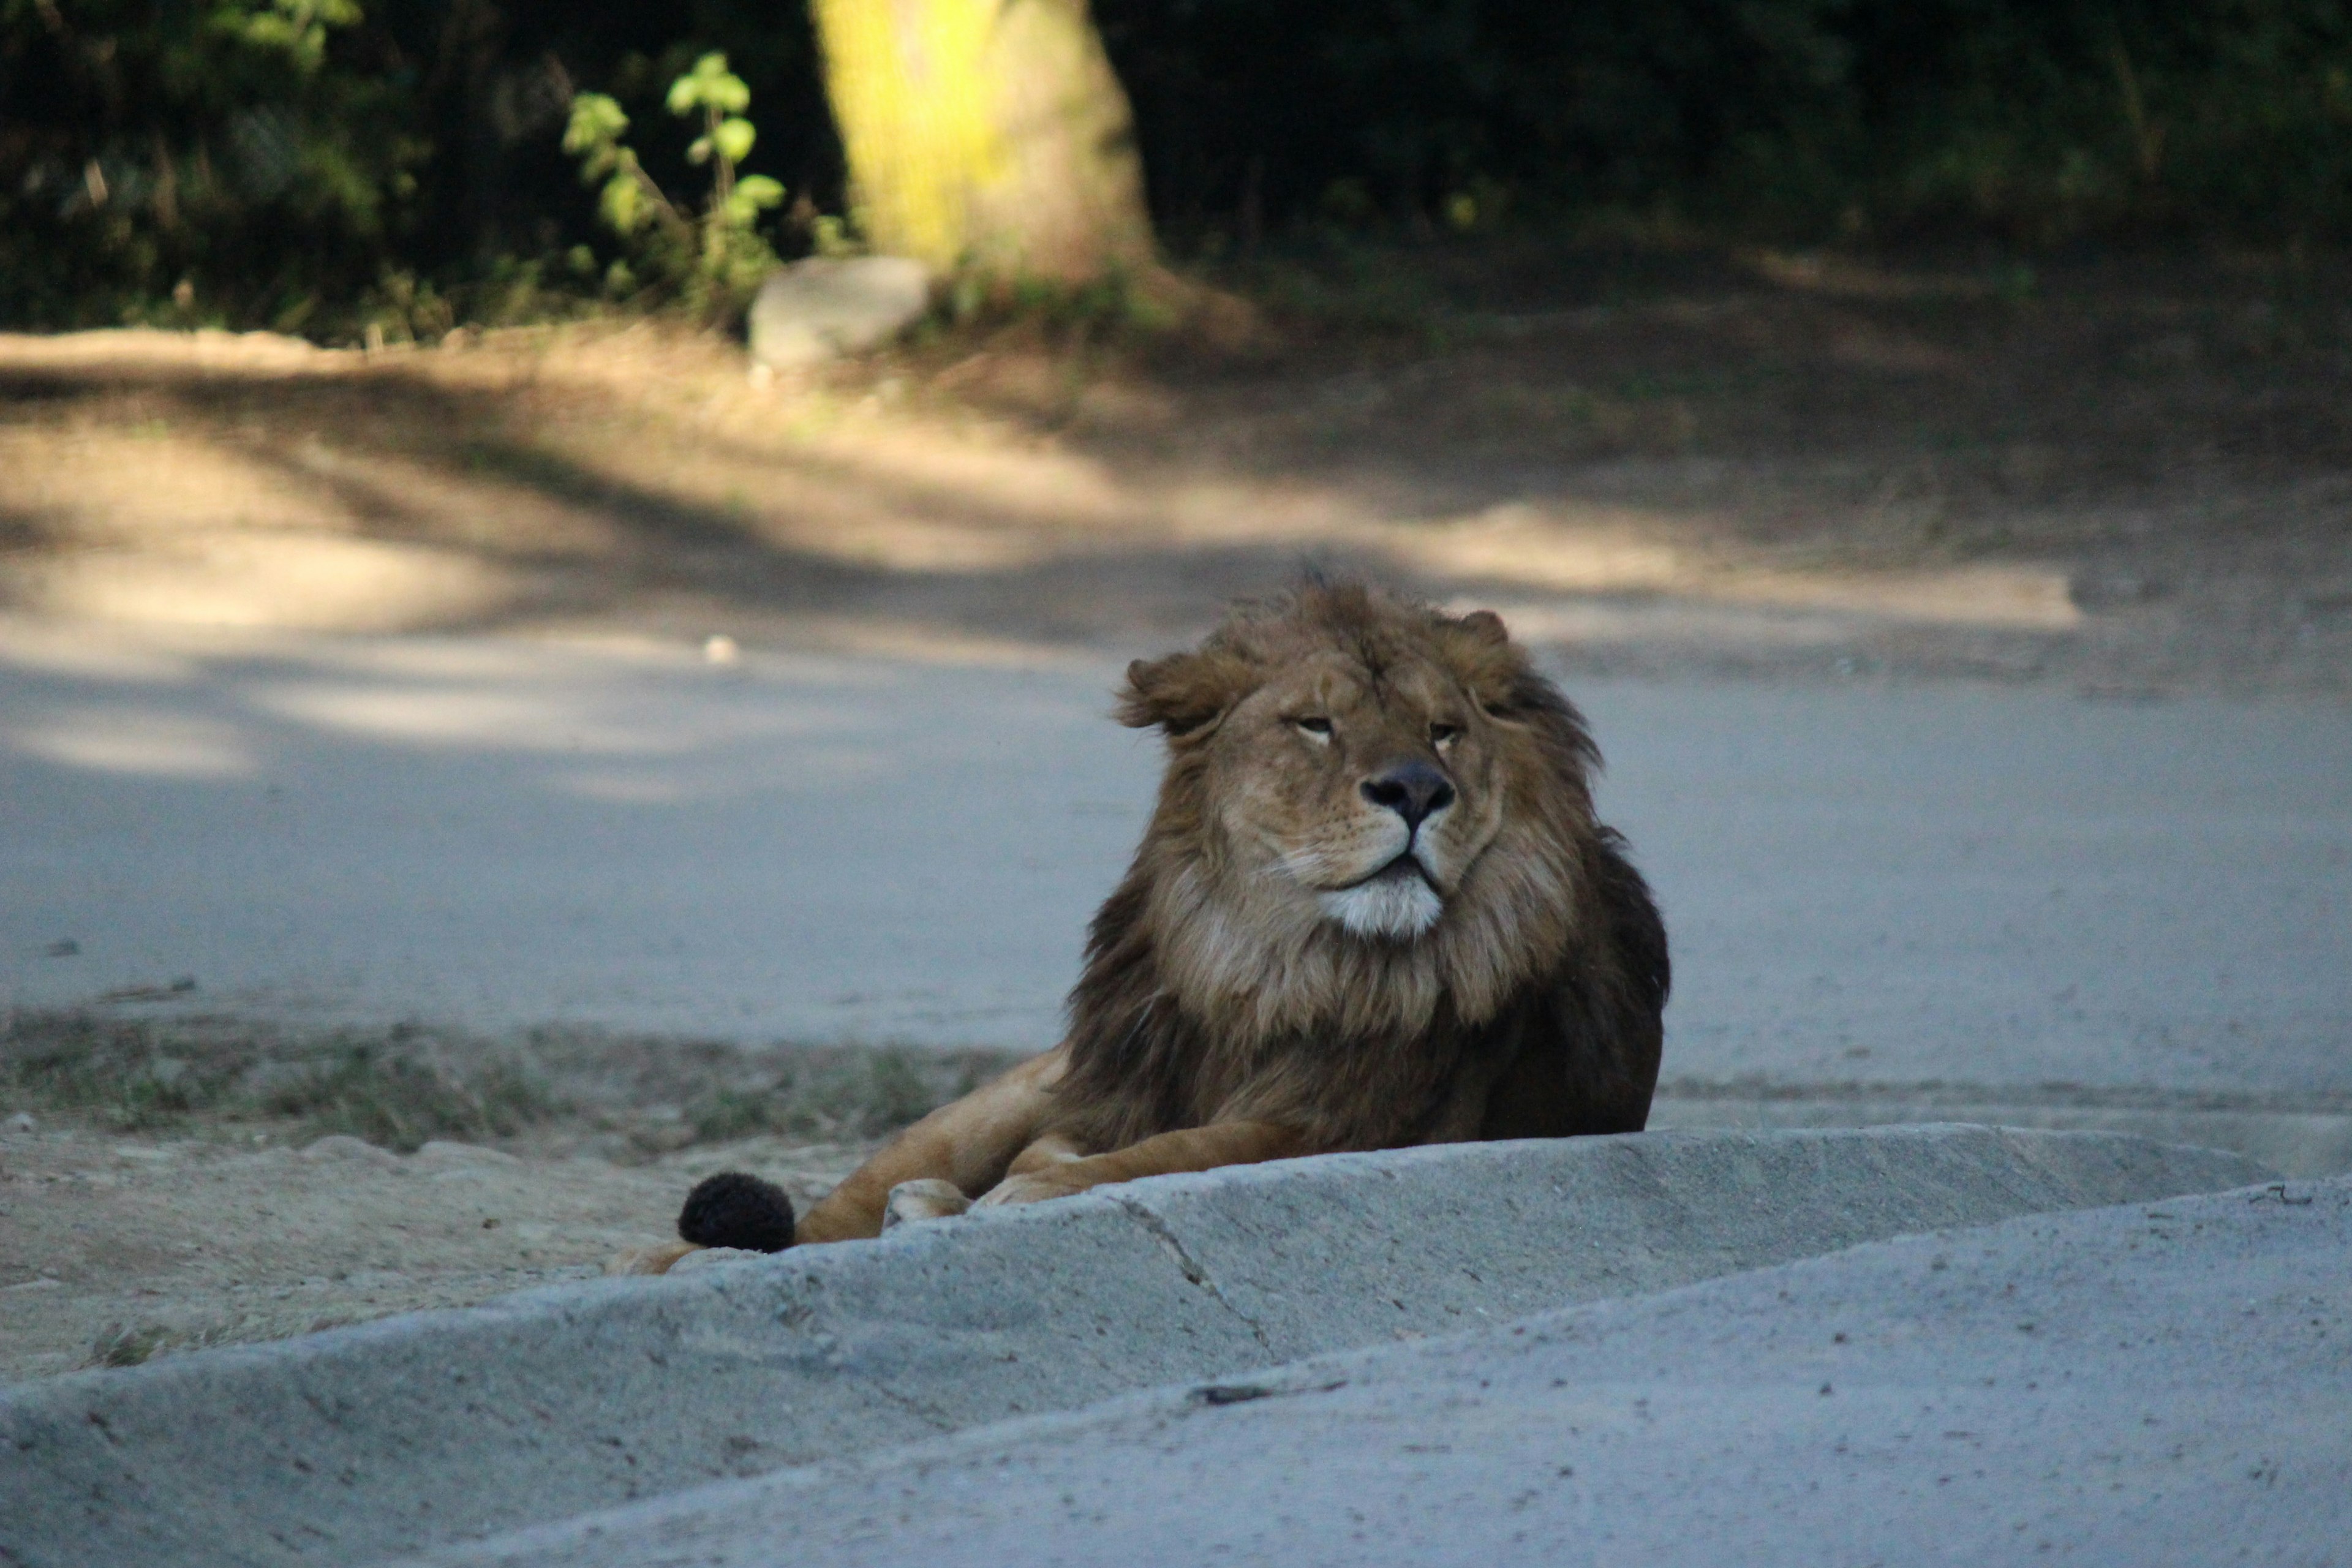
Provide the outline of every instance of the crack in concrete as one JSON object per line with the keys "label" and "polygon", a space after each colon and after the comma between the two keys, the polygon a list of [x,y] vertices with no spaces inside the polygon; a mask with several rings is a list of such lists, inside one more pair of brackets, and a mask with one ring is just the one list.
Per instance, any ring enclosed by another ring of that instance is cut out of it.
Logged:
{"label": "crack in concrete", "polygon": [[1198,1260],[1194,1258],[1178,1236],[1155,1214],[1124,1194],[1109,1194],[1112,1201],[1171,1251],[1188,1281],[1204,1289],[1217,1303],[1240,1320],[1270,1355],[1276,1352],[1269,1337],[1255,1319],[1234,1304],[1223,1292]]}
{"label": "crack in concrete", "polygon": [[896,1405],[907,1413],[945,1433],[961,1430],[965,1424],[959,1423],[945,1412],[923,1403],[892,1386],[886,1381],[878,1377],[867,1380],[867,1385],[887,1401]]}

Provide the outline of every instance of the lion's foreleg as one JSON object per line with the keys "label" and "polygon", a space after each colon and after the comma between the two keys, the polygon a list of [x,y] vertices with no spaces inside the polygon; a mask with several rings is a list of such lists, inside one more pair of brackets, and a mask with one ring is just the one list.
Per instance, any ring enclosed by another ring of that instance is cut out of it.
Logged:
{"label": "lion's foreleg", "polygon": [[1307,1136],[1297,1129],[1269,1121],[1236,1121],[1160,1134],[1108,1152],[1080,1157],[1061,1150],[1044,1150],[1033,1163],[1027,1152],[1007,1177],[981,1198],[981,1206],[1032,1202],[1075,1194],[1105,1184],[1297,1156],[1317,1152]]}
{"label": "lion's foreleg", "polygon": [[989,1084],[925,1117],[894,1140],[800,1218],[793,1236],[796,1245],[870,1237],[880,1235],[892,1188],[904,1182],[942,1179],[969,1196],[986,1192],[1003,1178],[1014,1157],[1035,1139],[1039,1127],[1052,1108],[1051,1088],[1065,1066],[1058,1048],[1023,1064]]}

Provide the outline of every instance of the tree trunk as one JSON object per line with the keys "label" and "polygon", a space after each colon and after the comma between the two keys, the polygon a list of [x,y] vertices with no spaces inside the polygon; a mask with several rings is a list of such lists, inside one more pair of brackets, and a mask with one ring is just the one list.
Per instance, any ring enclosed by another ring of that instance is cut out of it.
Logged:
{"label": "tree trunk", "polygon": [[918,258],[942,273],[967,266],[1005,279],[1026,276],[1074,283],[1154,269],[1154,253],[1129,107],[1092,24],[1087,0],[813,0],[828,91],[846,153],[855,216],[877,251]]}

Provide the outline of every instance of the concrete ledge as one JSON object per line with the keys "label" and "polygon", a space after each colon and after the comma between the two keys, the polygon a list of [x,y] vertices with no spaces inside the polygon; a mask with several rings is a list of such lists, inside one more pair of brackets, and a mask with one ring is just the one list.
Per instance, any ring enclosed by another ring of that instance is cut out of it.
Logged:
{"label": "concrete ledge", "polygon": [[2042,1094],[2005,1094],[1986,1086],[1961,1086],[1932,1092],[1887,1088],[1795,1087],[1768,1096],[1706,1086],[1714,1092],[1662,1092],[1652,1109],[1651,1129],[1742,1128],[1751,1131],[1798,1128],[1864,1127],[1952,1122],[2052,1130],[2103,1131],[2237,1152],[2289,1177],[2316,1177],[2352,1172],[2352,1108],[2342,1095],[2216,1095],[2112,1094],[2063,1088]]}
{"label": "concrete ledge", "polygon": [[1539,1313],[1492,1331],[1324,1356],[1239,1379],[1128,1394],[1097,1405],[671,1496],[429,1554],[434,1568],[1021,1568],[1036,1563],[1535,1568],[1620,1563],[1795,1568],[1837,1563],[2340,1564],[2352,1519],[2352,1177],[2044,1216],[1899,1239],[1662,1292]]}
{"label": "concrete ledge", "polygon": [[1195,1380],[1791,1261],[1906,1233],[2240,1186],[2269,1174],[2243,1157],[2108,1135],[1937,1126],[1865,1131],[1675,1132],[1337,1156],[1140,1183],[1051,1205],[911,1226],[879,1242],[818,1247],[667,1280],[614,1281],[530,1293],[479,1309],[415,1315],[273,1345],[232,1348],[0,1393],[0,1556],[15,1568],[80,1565],[360,1563],[844,1453],[891,1447],[1024,1415],[1076,1408],[1129,1390]]}

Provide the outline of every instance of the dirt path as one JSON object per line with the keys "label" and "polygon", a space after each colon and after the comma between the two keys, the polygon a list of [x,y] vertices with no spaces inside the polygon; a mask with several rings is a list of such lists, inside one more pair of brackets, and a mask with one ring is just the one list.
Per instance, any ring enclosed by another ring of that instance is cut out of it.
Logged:
{"label": "dirt path", "polygon": [[779,641],[1130,643],[1192,628],[1232,593],[1261,590],[1308,559],[1363,566],[1434,595],[1503,604],[1591,668],[2048,679],[2110,689],[2352,692],[2352,314],[2308,268],[2179,262],[2053,271],[2023,297],[1953,272],[1769,258],[1635,276],[1556,262],[1433,279],[1402,322],[1309,315],[1255,358],[1238,361],[1031,322],[955,334],[797,379],[757,373],[732,346],[638,327],[455,335],[438,350],[331,353],[283,340],[128,332],[0,341],[0,604],[53,616],[346,629],[582,623]]}

